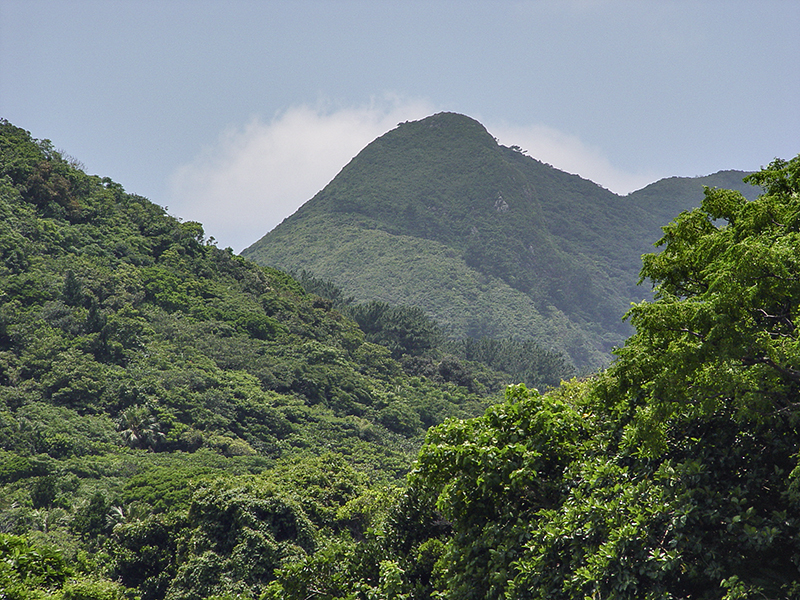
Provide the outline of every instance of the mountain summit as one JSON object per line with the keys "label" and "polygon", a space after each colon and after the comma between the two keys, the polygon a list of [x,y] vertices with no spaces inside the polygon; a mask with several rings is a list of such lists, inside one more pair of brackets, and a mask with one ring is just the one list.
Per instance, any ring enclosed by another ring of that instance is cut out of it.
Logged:
{"label": "mountain summit", "polygon": [[325,188],[272,231],[241,253],[259,263],[296,271],[304,270],[334,283],[357,299],[419,306],[445,326],[453,337],[511,337],[536,340],[542,346],[565,352],[579,368],[590,369],[607,364],[613,347],[621,344],[631,331],[621,318],[632,302],[648,297],[649,289],[637,286],[641,254],[652,251],[666,217],[700,204],[704,185],[740,189],[753,198],[757,190],[741,182],[745,173],[729,171],[702,178],[671,178],[623,197],[579,176],[568,174],[526,155],[519,147],[503,147],[478,121],[457,113],[440,113],[418,121],[403,123],[366,146]]}

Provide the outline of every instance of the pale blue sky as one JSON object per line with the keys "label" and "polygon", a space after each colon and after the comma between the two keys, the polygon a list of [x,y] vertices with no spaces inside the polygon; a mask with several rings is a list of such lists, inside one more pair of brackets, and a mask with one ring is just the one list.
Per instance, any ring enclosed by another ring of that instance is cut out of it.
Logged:
{"label": "pale blue sky", "polygon": [[183,219],[200,220],[221,245],[238,251],[255,241],[320,189],[362,146],[400,122],[444,110],[464,113],[481,121],[503,144],[519,144],[533,156],[622,193],[669,175],[703,175],[723,169],[757,169],[777,156],[789,159],[800,151],[800,3],[796,0],[653,1],[589,0],[562,1],[410,2],[146,0],[0,0],[0,115],[84,162],[88,172],[111,177],[131,192],[144,195]]}

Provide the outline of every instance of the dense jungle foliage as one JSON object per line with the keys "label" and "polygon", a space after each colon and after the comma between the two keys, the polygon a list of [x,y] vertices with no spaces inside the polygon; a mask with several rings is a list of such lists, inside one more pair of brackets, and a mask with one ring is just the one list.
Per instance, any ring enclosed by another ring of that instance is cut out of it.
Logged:
{"label": "dense jungle foliage", "polygon": [[[4,120],[0,124],[0,531],[4,535],[0,565],[0,598],[37,598],[37,589],[64,598],[117,596],[127,590],[141,598],[204,597],[215,591],[260,590],[272,579],[272,569],[315,549],[326,535],[362,535],[370,513],[406,474],[428,428],[449,418],[475,416],[496,400],[514,376],[443,346],[438,326],[417,309],[371,305],[349,307],[350,318],[282,272],[257,266],[205,240],[201,224],[176,220],[148,200],[128,193],[109,179],[86,175],[78,163]],[[531,348],[514,364],[519,349],[512,345],[507,366],[525,370],[539,386],[557,385],[570,369],[559,355]],[[217,540],[238,501],[252,504],[258,516],[273,511],[275,523]],[[213,489],[230,496],[223,510]],[[211,504],[200,509],[203,493]]]}
{"label": "dense jungle foliage", "polygon": [[553,598],[686,599],[800,598],[800,496],[799,433],[800,350],[797,334],[800,287],[800,156],[788,162],[779,160],[748,179],[765,193],[750,203],[737,191],[708,189],[701,207],[684,213],[663,229],[662,253],[646,255],[641,275],[655,284],[655,299],[637,304],[627,314],[637,331],[618,352],[612,367],[588,379],[570,381],[544,395],[521,386],[509,386],[504,403],[493,406],[480,418],[449,421],[430,430],[403,492],[384,519],[358,546],[310,556],[291,568],[278,570],[265,598],[343,598],[549,599]]}
{"label": "dense jungle foliage", "polygon": [[526,356],[541,355],[539,347],[487,339],[451,346],[420,310],[377,302],[355,303],[327,282],[261,267],[207,242],[199,223],[182,223],[107,179],[89,176],[45,142],[6,122],[0,124],[0,476],[0,596],[3,600],[318,599],[335,600],[590,598],[637,599],[800,598],[800,467],[798,463],[800,243],[800,158],[775,162],[747,179],[764,191],[754,202],[735,191],[708,189],[701,207],[682,213],[663,229],[662,252],[645,256],[641,276],[655,285],[655,297],[632,306],[627,315],[635,330],[607,370],[539,392],[520,384],[506,387],[504,398],[489,395]]}
{"label": "dense jungle foliage", "polygon": [[[429,317],[418,307],[394,306],[378,301],[356,303],[354,297],[345,295],[343,291],[330,282],[315,277],[306,271],[294,275],[305,290],[330,300],[333,306],[355,321],[364,333],[367,341],[380,344],[390,349],[394,358],[400,358],[406,372],[425,375],[435,379],[437,370],[440,376],[450,373],[446,379],[473,389],[477,380],[487,383],[498,378],[491,373],[492,369],[506,381],[521,382],[530,387],[553,387],[574,375],[574,369],[561,353],[546,350],[531,340],[477,338],[448,339],[443,328]],[[434,362],[431,357],[443,357]]]}
{"label": "dense jungle foliage", "polygon": [[364,148],[322,191],[241,255],[260,263],[294,271],[304,270],[333,283],[360,302],[376,301],[419,307],[444,327],[447,337],[531,340],[543,348],[564,354],[584,374],[610,363],[612,348],[620,346],[634,330],[620,318],[632,303],[651,297],[649,288],[637,285],[642,254],[650,252],[663,224],[682,211],[700,205],[704,186],[739,189],[752,200],[759,190],[743,182],[744,172],[725,171],[706,177],[665,179],[623,198],[585,179],[558,170],[525,155],[521,148],[501,146],[479,122],[460,114],[442,113],[414,122],[403,123]]}

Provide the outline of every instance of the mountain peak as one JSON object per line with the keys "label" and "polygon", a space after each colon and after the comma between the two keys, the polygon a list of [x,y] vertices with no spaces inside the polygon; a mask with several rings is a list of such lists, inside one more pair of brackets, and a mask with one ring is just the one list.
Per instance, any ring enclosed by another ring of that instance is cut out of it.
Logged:
{"label": "mountain peak", "polygon": [[[320,193],[242,254],[259,263],[297,271],[304,270],[336,284],[359,301],[377,300],[418,306],[448,328],[453,337],[508,337],[532,339],[544,347],[564,351],[578,367],[595,368],[608,362],[612,347],[622,344],[632,329],[620,319],[632,302],[642,300],[649,292],[636,286],[642,254],[651,251],[665,221],[659,204],[670,203],[670,215],[699,204],[703,194],[701,183],[686,187],[688,194],[680,197],[680,206],[645,194],[623,198],[587,180],[560,170],[499,144],[480,122],[459,113],[445,112],[402,124],[367,145]],[[706,177],[705,185],[716,185]]]}
{"label": "mountain peak", "polygon": [[472,135],[487,136],[491,139],[494,139],[480,122],[468,116],[459,113],[451,112],[440,112],[416,121],[407,121],[399,125],[398,129],[414,129],[418,131],[426,130],[444,133],[449,135],[466,136]]}

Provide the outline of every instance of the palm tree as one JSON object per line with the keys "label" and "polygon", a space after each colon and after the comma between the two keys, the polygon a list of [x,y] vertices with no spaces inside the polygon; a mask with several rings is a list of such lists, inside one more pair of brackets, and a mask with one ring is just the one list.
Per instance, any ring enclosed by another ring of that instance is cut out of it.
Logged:
{"label": "palm tree", "polygon": [[148,407],[139,405],[134,405],[122,411],[117,422],[118,429],[126,445],[132,448],[148,448],[154,451],[159,444],[164,440],[165,436],[161,430],[161,426]]}
{"label": "palm tree", "polygon": [[125,507],[115,505],[111,506],[106,516],[106,520],[107,526],[113,530],[116,526],[143,520],[148,513],[145,507],[139,503],[134,502]]}

